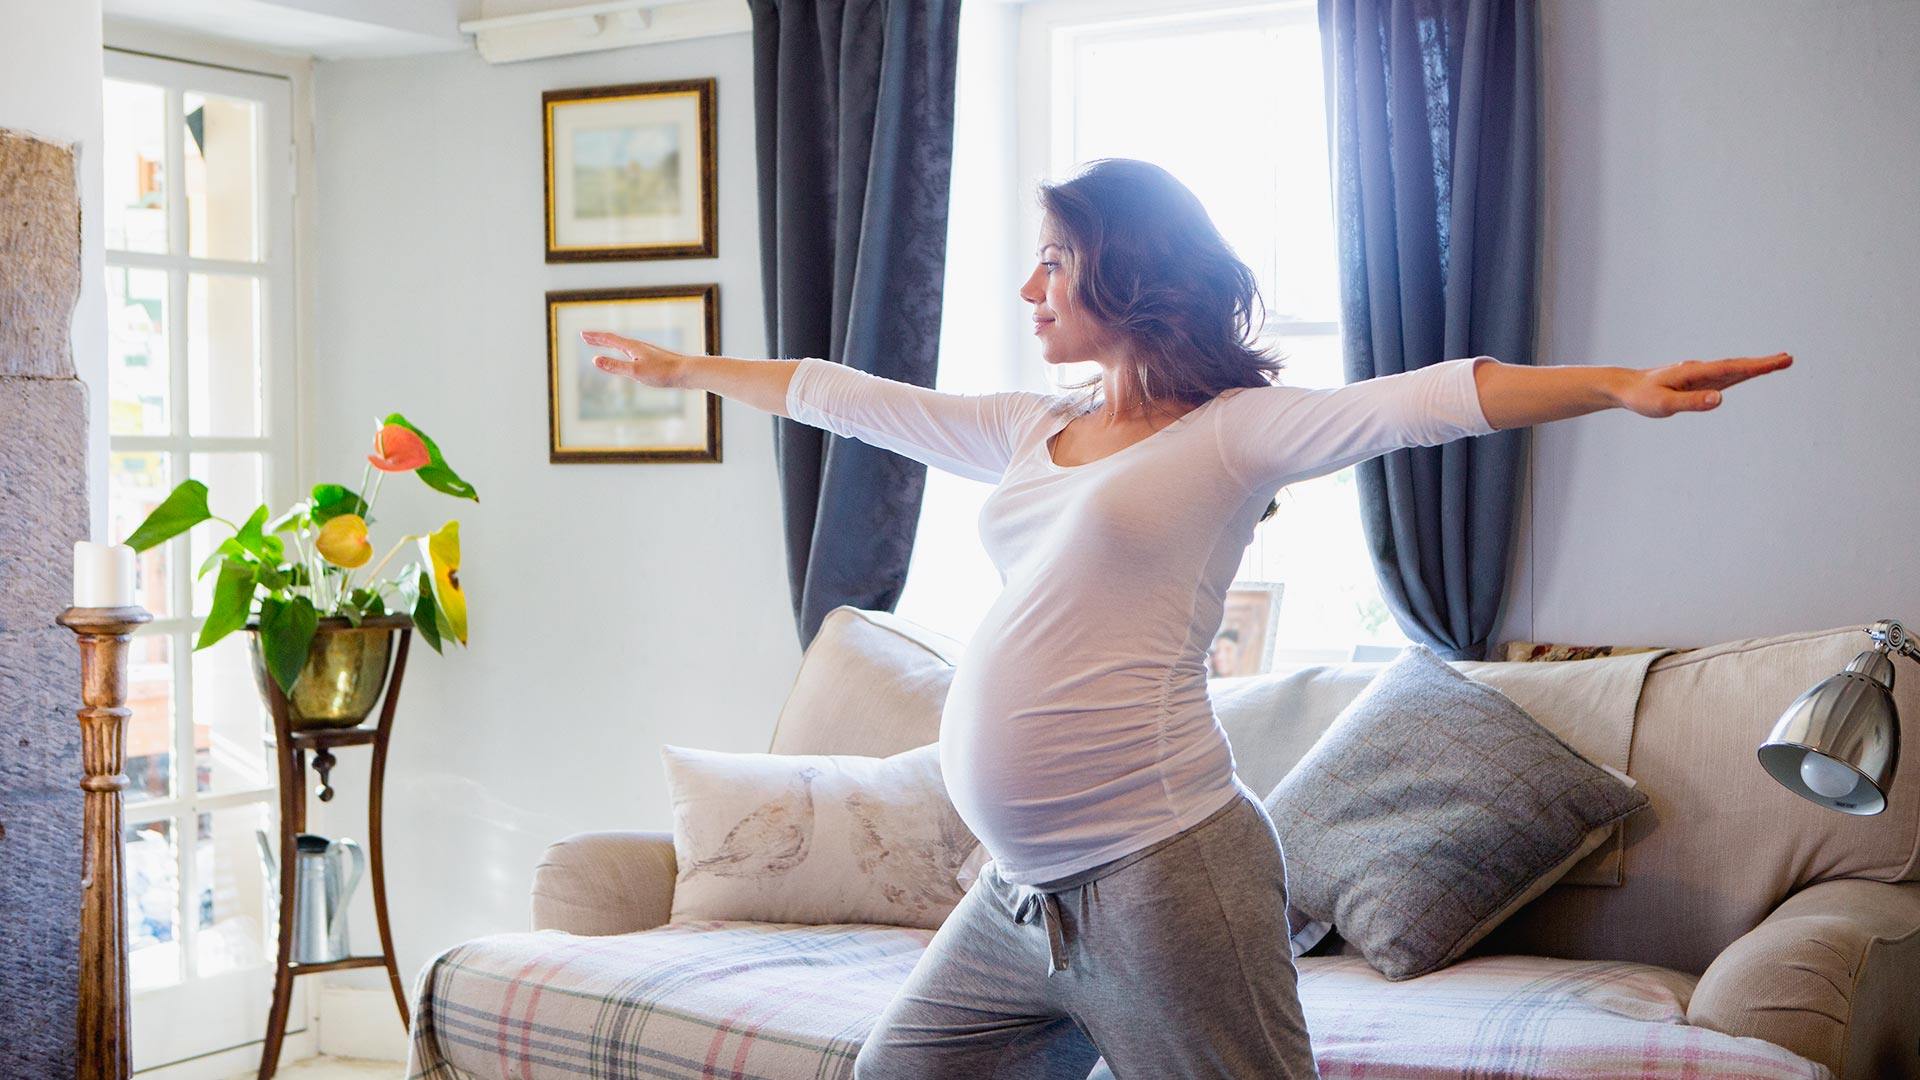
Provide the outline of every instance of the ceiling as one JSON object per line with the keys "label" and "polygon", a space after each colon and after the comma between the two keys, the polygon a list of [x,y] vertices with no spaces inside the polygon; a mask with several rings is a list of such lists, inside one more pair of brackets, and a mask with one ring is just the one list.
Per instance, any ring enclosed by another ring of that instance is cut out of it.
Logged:
{"label": "ceiling", "polygon": [[104,15],[119,22],[144,24],[280,51],[296,52],[324,59],[387,57],[469,49],[471,39],[457,28],[461,20],[479,15],[480,0],[103,0]]}

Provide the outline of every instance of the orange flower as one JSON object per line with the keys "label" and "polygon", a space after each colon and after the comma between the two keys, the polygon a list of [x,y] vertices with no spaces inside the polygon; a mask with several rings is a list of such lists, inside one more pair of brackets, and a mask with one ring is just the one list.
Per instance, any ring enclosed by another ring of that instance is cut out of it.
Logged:
{"label": "orange flower", "polygon": [[431,459],[428,449],[418,434],[402,425],[390,423],[383,426],[376,435],[375,444],[376,452],[367,456],[373,467],[388,473],[409,472],[427,464]]}

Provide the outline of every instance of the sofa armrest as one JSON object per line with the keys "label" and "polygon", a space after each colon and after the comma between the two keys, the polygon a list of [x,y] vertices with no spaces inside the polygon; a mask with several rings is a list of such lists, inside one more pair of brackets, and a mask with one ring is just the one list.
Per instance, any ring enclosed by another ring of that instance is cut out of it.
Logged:
{"label": "sofa armrest", "polygon": [[1754,929],[1731,944],[1712,962],[1699,981],[1688,1009],[1688,1022],[1732,1035],[1762,1038],[1827,1066],[1841,1079],[1920,1075],[1920,996],[1913,991],[1920,978],[1920,882],[1891,884],[1847,878],[1813,885],[1791,896]]}
{"label": "sofa armrest", "polygon": [[535,870],[532,892],[532,922],[535,930],[556,929],[576,934],[599,936],[633,932],[658,927],[669,920],[677,868],[671,832],[614,831],[583,833],[560,840],[549,847]]}

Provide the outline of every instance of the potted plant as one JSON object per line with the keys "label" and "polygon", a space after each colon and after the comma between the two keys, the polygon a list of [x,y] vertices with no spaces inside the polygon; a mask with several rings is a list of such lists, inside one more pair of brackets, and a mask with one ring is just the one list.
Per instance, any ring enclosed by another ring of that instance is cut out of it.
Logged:
{"label": "potted plant", "polygon": [[[447,641],[467,643],[467,608],[460,580],[459,522],[450,520],[432,533],[403,535],[357,584],[355,574],[373,558],[369,532],[382,478],[387,474],[412,472],[429,487],[454,497],[478,501],[477,491],[447,464],[435,442],[397,412],[376,423],[374,444],[357,491],[332,483],[316,485],[309,496],[273,518],[263,503],[240,525],[210,513],[206,484],[190,478],[176,487],[124,542],[140,552],[211,520],[233,530],[197,570],[199,578],[217,570],[212,602],[193,650],[205,649],[237,629],[250,631],[254,673],[264,700],[270,677],[288,700],[292,728],[355,727],[365,719],[384,687],[394,631],[410,623],[437,653]],[[417,555],[383,580],[380,572],[411,544]]]}

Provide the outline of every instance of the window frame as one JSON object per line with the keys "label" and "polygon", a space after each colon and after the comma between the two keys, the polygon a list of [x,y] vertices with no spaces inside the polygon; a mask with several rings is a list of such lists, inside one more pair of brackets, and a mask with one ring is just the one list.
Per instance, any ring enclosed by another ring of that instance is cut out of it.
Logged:
{"label": "window frame", "polygon": [[[161,87],[167,247],[163,254],[104,247],[106,270],[146,270],[166,274],[167,434],[107,434],[109,454],[129,452],[164,454],[168,487],[190,476],[195,454],[258,454],[262,493],[270,505],[283,506],[297,500],[302,461],[298,400],[301,386],[298,355],[299,281],[295,100],[300,92],[295,75],[158,55],[110,43],[104,49],[104,79]],[[194,614],[192,546],[188,536],[168,541],[167,617],[156,617],[136,634],[169,638],[172,785],[169,797],[129,803],[124,810],[126,828],[166,821],[172,834],[175,880],[176,981],[134,991],[135,1067],[141,1070],[218,1057],[259,1043],[267,1004],[258,980],[272,977],[271,949],[262,964],[203,976],[197,969],[199,928],[196,905],[202,885],[196,853],[199,817],[237,808],[264,807],[267,827],[277,829],[278,779],[264,763],[258,785],[202,793],[198,790],[195,748],[193,642],[206,616]],[[184,96],[190,93],[253,102],[259,109],[255,140],[254,260],[191,256],[185,191]],[[257,283],[255,318],[260,399],[258,434],[249,436],[195,435],[192,426],[189,302],[192,276],[198,274],[251,279]],[[184,1015],[219,1021],[189,1025],[166,1022]]]}
{"label": "window frame", "polygon": [[[1249,18],[1317,24],[1317,9],[1312,0],[1268,0],[1258,3],[1200,0],[1030,0],[1020,11],[1018,41],[1016,165],[1018,191],[1033,192],[1043,180],[1061,175],[1076,163],[1074,96],[1076,50],[1083,42],[1148,37],[1173,24],[1184,30],[1219,24],[1243,25]],[[1270,310],[1255,337],[1266,347],[1288,340],[1313,339],[1340,347],[1341,322],[1277,319]],[[1319,664],[1349,662],[1357,650],[1377,655],[1381,647],[1365,641],[1351,641],[1313,649],[1280,650],[1270,671],[1279,673]],[[1042,214],[1034,199],[1021,199],[1017,206],[1020,239],[1038,235]],[[1040,371],[1037,343],[1027,341],[1028,361],[1017,365],[1022,372]],[[1245,562],[1235,584],[1284,576],[1270,570],[1249,574]],[[1077,365],[1057,373],[1063,382],[1085,377]],[[1254,555],[1262,544],[1263,532],[1257,532],[1247,554]]]}

